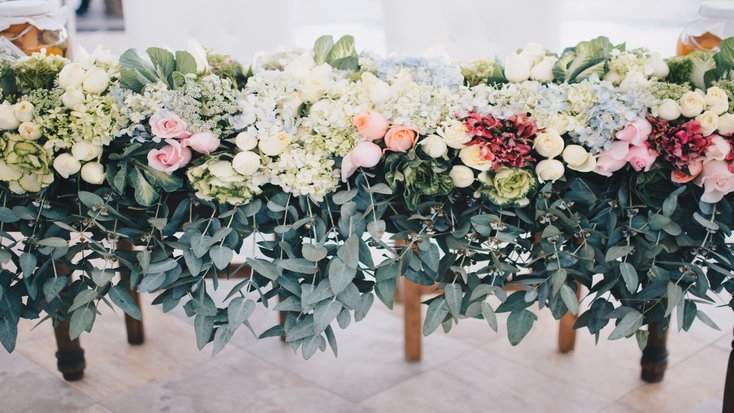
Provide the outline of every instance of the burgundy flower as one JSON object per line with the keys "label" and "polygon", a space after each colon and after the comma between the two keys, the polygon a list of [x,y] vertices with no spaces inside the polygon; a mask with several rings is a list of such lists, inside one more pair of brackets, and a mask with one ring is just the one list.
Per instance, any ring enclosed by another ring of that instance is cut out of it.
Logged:
{"label": "burgundy flower", "polygon": [[534,137],[538,131],[537,125],[525,115],[516,115],[502,121],[490,115],[486,116],[471,112],[464,120],[467,130],[474,138],[466,145],[481,145],[481,156],[486,160],[493,161],[492,165],[495,170],[504,167],[523,167],[529,163],[534,163],[535,159],[530,155]]}
{"label": "burgundy flower", "polygon": [[653,129],[648,142],[650,148],[661,154],[664,159],[668,161],[677,169],[684,169],[693,160],[704,155],[708,147],[711,143],[711,138],[702,136],[702,128],[699,122],[695,120],[688,121],[682,124],[672,125],[667,121],[649,117],[648,119],[652,125]]}

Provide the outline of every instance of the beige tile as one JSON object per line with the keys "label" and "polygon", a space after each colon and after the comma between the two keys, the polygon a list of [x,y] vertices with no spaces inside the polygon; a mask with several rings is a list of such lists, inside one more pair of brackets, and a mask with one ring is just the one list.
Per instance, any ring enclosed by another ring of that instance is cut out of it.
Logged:
{"label": "beige tile", "polygon": [[614,403],[608,406],[600,410],[596,413],[643,413],[643,410],[638,410],[628,406],[618,403]]}
{"label": "beige tile", "polygon": [[722,337],[714,343],[714,347],[718,348],[725,351],[730,352],[732,351],[732,344],[734,340],[734,336],[730,335],[725,335]]}
{"label": "beige tile", "polygon": [[77,389],[39,367],[19,353],[7,354],[4,349],[0,349],[0,410],[4,413],[27,413],[31,412],[62,413],[72,412],[93,404],[92,400]]}
{"label": "beige tile", "polygon": [[110,410],[103,406],[99,404],[95,404],[77,411],[76,413],[112,413]]}
{"label": "beige tile", "polygon": [[714,412],[720,412],[722,401],[728,353],[718,349],[711,347],[697,353],[674,367],[669,369],[663,382],[655,384],[647,384],[620,399],[621,403],[644,411],[673,413]]}
{"label": "beige tile", "polygon": [[596,411],[611,403],[610,400],[582,389],[569,382],[563,381],[510,362],[484,352],[473,351],[465,355],[380,393],[364,401],[362,405],[378,412],[397,412],[416,411],[427,412],[468,411],[527,412],[591,412]]}
{"label": "beige tile", "polygon": [[160,412],[175,413],[194,412],[198,413],[236,411],[265,413],[278,412],[316,412],[320,413],[337,412],[357,412],[365,410],[295,375],[256,358],[241,350],[234,349],[225,355],[219,356],[207,363],[196,367],[165,380],[160,380],[114,398],[104,403],[106,407],[115,412]]}
{"label": "beige tile", "polygon": [[720,330],[714,329],[706,325],[698,319],[695,319],[689,331],[678,331],[677,321],[675,321],[675,312],[673,313],[674,319],[672,325],[671,334],[680,335],[709,344],[717,341],[723,337],[732,337],[732,330],[734,327],[734,311],[726,305],[730,299],[728,295],[723,294],[716,298],[716,305],[711,305],[699,304],[697,309],[701,310],[717,324]]}

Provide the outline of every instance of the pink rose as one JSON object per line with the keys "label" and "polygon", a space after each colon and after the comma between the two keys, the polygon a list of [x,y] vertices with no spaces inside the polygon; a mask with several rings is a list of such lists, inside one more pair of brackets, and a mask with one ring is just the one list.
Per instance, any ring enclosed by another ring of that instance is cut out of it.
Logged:
{"label": "pink rose", "polygon": [[148,165],[154,169],[165,172],[170,174],[174,171],[188,164],[192,156],[191,150],[178,141],[173,139],[168,139],[165,141],[167,145],[159,149],[154,149],[149,152],[147,156],[148,161]]}
{"label": "pink rose", "polygon": [[618,140],[623,141],[635,146],[640,146],[644,144],[652,131],[652,125],[646,120],[642,118],[638,118],[627,124],[623,129],[617,132],[616,137]]}
{"label": "pink rose", "polygon": [[625,159],[626,159],[633,168],[637,171],[649,171],[657,157],[657,153],[645,146],[632,146],[629,151]]}
{"label": "pink rose", "polygon": [[345,182],[358,168],[363,167],[370,168],[376,166],[382,157],[382,151],[379,146],[371,142],[364,141],[357,144],[355,148],[344,157],[342,161],[341,172],[342,181]]}
{"label": "pink rose", "polygon": [[705,162],[712,160],[722,161],[725,160],[731,151],[731,145],[726,139],[721,136],[717,135],[712,135],[709,145],[706,150],[706,157]]}
{"label": "pink rose", "polygon": [[671,178],[672,182],[681,184],[689,182],[696,178],[701,172],[703,168],[703,162],[701,159],[697,159],[688,164],[688,173],[682,170],[674,170],[671,174]]}
{"label": "pink rose", "polygon": [[220,145],[220,140],[213,132],[199,132],[201,133],[196,133],[187,138],[182,141],[184,145],[189,147],[195,151],[202,154],[209,154],[216,150]]}
{"label": "pink rose", "polygon": [[157,137],[165,139],[174,138],[186,138],[191,135],[186,130],[186,123],[174,114],[166,111],[161,111],[153,115],[150,119],[151,132]]}
{"label": "pink rose", "polygon": [[373,141],[383,138],[389,127],[389,123],[379,112],[369,111],[353,118],[353,123],[357,128],[358,134],[367,139]]}
{"label": "pink rose", "polygon": [[406,152],[414,147],[418,136],[417,130],[413,128],[405,126],[392,126],[387,132],[384,137],[385,142],[387,149],[396,152]]}
{"label": "pink rose", "polygon": [[734,174],[728,168],[727,161],[712,160],[703,164],[703,169],[694,182],[699,186],[704,187],[704,192],[700,200],[708,203],[715,203],[719,201],[726,195],[734,191]]}
{"label": "pink rose", "polygon": [[627,162],[626,158],[630,150],[630,147],[628,143],[623,141],[616,141],[611,144],[610,149],[599,155],[594,172],[604,176],[611,176],[613,172],[617,171],[625,166]]}

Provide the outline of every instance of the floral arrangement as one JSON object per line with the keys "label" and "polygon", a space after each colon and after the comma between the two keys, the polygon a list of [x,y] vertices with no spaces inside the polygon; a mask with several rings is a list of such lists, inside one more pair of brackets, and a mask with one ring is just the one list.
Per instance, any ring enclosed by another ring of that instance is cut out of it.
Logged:
{"label": "floral arrangement", "polygon": [[[220,351],[260,304],[286,313],[285,322],[259,333],[259,337],[282,336],[306,358],[329,347],[336,353],[335,324],[342,328],[366,316],[376,297],[391,308],[399,276],[427,285],[437,283],[443,293],[427,301],[425,335],[466,318],[483,318],[497,331],[496,312],[509,312],[507,327],[510,343],[518,344],[537,318],[530,307],[547,308],[558,318],[569,312],[580,315],[576,326],[596,334],[613,322],[612,339],[635,336],[642,347],[651,328],[668,329],[676,313],[678,328],[688,330],[696,318],[716,328],[701,308],[724,290],[734,293],[734,259],[729,242],[734,186],[734,59],[734,39],[723,40],[720,52],[699,52],[666,60],[644,49],[628,49],[600,37],[554,53],[532,43],[505,58],[463,62],[407,57],[384,58],[356,51],[352,37],[323,37],[310,49],[258,55],[247,67],[192,43],[186,52],[151,48],[144,54],[131,49],[118,58],[99,49],[72,62],[43,54],[1,62],[0,211],[0,342],[12,352],[20,317],[69,321],[72,338],[91,330],[100,304],[115,305],[134,318],[141,315],[128,290],[158,294],[154,301],[168,311],[181,304],[194,321],[199,348],[212,341],[214,354]],[[232,288],[224,303],[215,303],[207,290],[235,272],[230,264],[249,236],[256,240],[245,261],[255,273]],[[507,285],[522,287],[508,296]],[[490,295],[502,303],[493,307]]]}

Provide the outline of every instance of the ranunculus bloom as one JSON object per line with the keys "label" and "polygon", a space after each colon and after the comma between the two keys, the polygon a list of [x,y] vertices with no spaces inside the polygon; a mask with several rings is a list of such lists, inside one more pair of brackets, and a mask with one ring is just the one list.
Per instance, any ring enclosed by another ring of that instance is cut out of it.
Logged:
{"label": "ranunculus bloom", "polygon": [[633,168],[637,171],[649,171],[657,157],[657,153],[645,146],[631,146],[627,155],[626,159]]}
{"label": "ranunculus bloom", "polygon": [[186,165],[191,159],[192,155],[191,150],[178,141],[173,139],[167,139],[166,141],[167,145],[159,149],[154,149],[149,152],[147,156],[149,166],[157,170],[169,173],[170,174],[174,171]]}
{"label": "ranunculus bloom", "polygon": [[396,152],[406,152],[414,147],[418,136],[417,130],[413,128],[405,126],[392,126],[387,132],[384,138],[387,149]]}
{"label": "ranunculus bloom", "polygon": [[725,195],[734,191],[734,174],[728,168],[727,162],[723,161],[711,161],[703,164],[703,169],[694,182],[699,186],[704,187],[704,192],[700,200],[708,203],[715,203],[721,200]]}
{"label": "ranunculus bloom", "polygon": [[186,130],[186,123],[174,114],[164,111],[154,114],[150,119],[151,132],[157,137],[165,139],[174,138],[186,138],[191,135]]}
{"label": "ranunculus bloom", "polygon": [[341,177],[343,182],[346,182],[349,177],[360,167],[370,168],[376,166],[379,162],[382,156],[382,151],[379,146],[371,142],[365,141],[358,143],[353,150],[344,156],[341,167]]}
{"label": "ranunculus bloom", "polygon": [[613,172],[618,170],[625,166],[627,162],[626,158],[630,150],[630,147],[628,143],[623,141],[614,141],[611,145],[610,149],[604,152],[597,158],[596,167],[594,168],[594,172],[606,176],[611,176]]}
{"label": "ranunculus bloom", "polygon": [[187,138],[182,141],[184,145],[189,147],[195,151],[202,154],[209,154],[216,150],[220,145],[220,139],[213,132],[199,132],[201,133],[196,133]]}
{"label": "ranunculus bloom", "polygon": [[101,163],[97,162],[88,162],[81,167],[80,173],[82,180],[91,184],[100,185],[105,181],[106,176],[104,167]]}
{"label": "ranunculus bloom", "polygon": [[630,143],[631,145],[640,146],[644,144],[652,131],[652,125],[646,120],[642,118],[638,118],[629,123],[621,130],[617,132],[616,137],[619,140]]}
{"label": "ranunculus bloom", "polygon": [[699,159],[690,163],[688,167],[688,173],[682,170],[676,170],[672,171],[671,176],[671,181],[675,183],[680,183],[680,184],[689,182],[696,178],[699,175],[703,168],[703,161]]}
{"label": "ranunculus bloom", "polygon": [[359,135],[367,139],[372,141],[380,139],[384,137],[389,127],[389,123],[380,113],[373,111],[369,111],[354,117],[353,122],[357,129]]}

